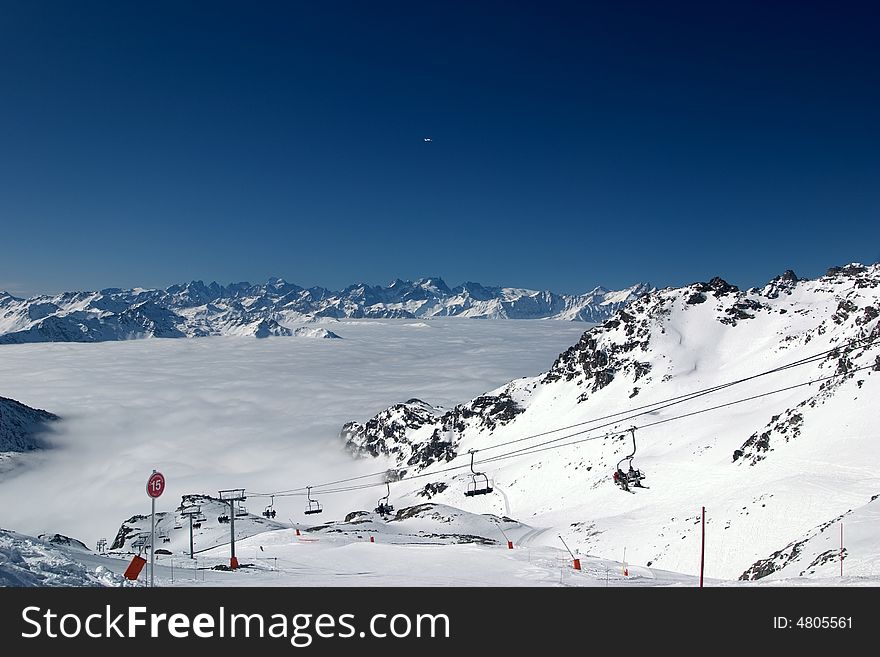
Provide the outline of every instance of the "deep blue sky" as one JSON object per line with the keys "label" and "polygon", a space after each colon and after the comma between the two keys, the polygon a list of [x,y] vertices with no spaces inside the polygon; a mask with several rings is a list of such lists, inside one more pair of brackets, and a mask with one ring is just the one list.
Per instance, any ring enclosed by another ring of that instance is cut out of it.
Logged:
{"label": "deep blue sky", "polygon": [[23,293],[112,286],[163,286],[183,280],[261,280],[276,275],[301,284],[339,287],[356,280],[382,284],[396,277],[443,276],[450,284],[467,280],[570,292],[647,280],[659,285],[682,284],[719,274],[740,285],[757,284],[787,268],[815,276],[834,263],[880,260],[880,22],[870,3],[761,1],[520,3],[438,2],[44,2],[25,0],[0,4],[0,289]]}

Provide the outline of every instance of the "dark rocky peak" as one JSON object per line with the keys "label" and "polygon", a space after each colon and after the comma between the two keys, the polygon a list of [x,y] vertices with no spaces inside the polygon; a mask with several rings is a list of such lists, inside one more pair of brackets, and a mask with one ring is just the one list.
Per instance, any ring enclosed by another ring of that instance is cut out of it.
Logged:
{"label": "dark rocky peak", "polygon": [[215,300],[221,296],[223,292],[223,288],[213,281],[209,286],[200,280],[195,280],[188,283],[172,285],[164,290],[170,295],[182,302],[191,305],[200,305]]}
{"label": "dark rocky peak", "polygon": [[435,291],[447,296],[452,292],[442,278],[438,277],[428,277],[417,280],[417,285],[423,289]]}
{"label": "dark rocky peak", "polygon": [[495,297],[498,293],[497,291],[474,282],[469,281],[453,289],[452,293],[463,293],[475,300],[482,301],[486,301]]}
{"label": "dark rocky peak", "polygon": [[246,281],[242,281],[240,282],[234,282],[230,283],[223,288],[229,296],[238,296],[252,292],[256,286],[254,286],[250,283]]}
{"label": "dark rocky peak", "polygon": [[301,291],[303,288],[295,284],[288,282],[282,278],[273,277],[268,279],[265,288],[268,293],[279,295],[284,295]]}
{"label": "dark rocky peak", "polygon": [[711,292],[717,295],[724,295],[739,292],[739,288],[726,282],[725,280],[717,276],[711,279],[708,283],[702,282],[695,283],[690,287],[699,292]]}
{"label": "dark rocky peak", "polygon": [[39,539],[49,543],[66,547],[81,551],[91,552],[91,550],[81,541],[58,533],[52,534],[44,534],[46,533],[37,535]]}
{"label": "dark rocky peak", "polygon": [[342,298],[358,302],[364,306],[374,305],[385,301],[385,297],[383,288],[376,286],[371,286],[365,283],[356,283],[345,288],[341,295]]}
{"label": "dark rocky peak", "polygon": [[[793,270],[787,270],[772,279],[759,293],[768,298],[777,298],[780,293],[790,294],[800,280]],[[756,289],[751,291],[757,292]]]}
{"label": "dark rocky peak", "polygon": [[844,266],[835,266],[828,269],[825,275],[826,277],[855,276],[867,272],[868,268],[858,263],[851,263]]}

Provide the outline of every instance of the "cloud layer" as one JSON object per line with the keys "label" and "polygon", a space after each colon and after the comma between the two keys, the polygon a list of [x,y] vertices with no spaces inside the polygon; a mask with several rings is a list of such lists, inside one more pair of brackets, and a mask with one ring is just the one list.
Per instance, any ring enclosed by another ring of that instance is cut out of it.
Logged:
{"label": "cloud layer", "polygon": [[[64,416],[49,451],[28,456],[22,466],[0,477],[1,525],[27,533],[60,532],[93,544],[98,537],[112,537],[124,517],[150,511],[143,485],[152,467],[164,471],[169,488],[157,507],[168,510],[176,506],[182,494],[242,486],[252,491],[273,491],[380,470],[384,465],[374,460],[354,460],[342,450],[337,432],[346,420],[366,418],[392,403],[416,397],[438,404],[454,404],[514,379],[544,371],[557,354],[575,341],[586,327],[562,322],[454,320],[341,322],[333,327],[345,340],[210,338],[191,340],[148,340],[116,343],[12,345],[0,347],[0,394]],[[336,495],[323,500],[328,518],[374,503],[375,493],[369,490],[354,496]],[[280,519],[303,520],[300,497],[276,500]],[[266,501],[253,499],[251,509],[258,512]]]}

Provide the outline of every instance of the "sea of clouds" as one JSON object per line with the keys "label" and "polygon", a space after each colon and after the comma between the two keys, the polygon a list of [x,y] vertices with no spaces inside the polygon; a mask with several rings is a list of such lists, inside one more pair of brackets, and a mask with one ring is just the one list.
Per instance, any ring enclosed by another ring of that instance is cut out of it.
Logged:
{"label": "sea of clouds", "polygon": [[[30,534],[59,532],[93,544],[100,537],[112,538],[124,518],[150,510],[144,486],[153,467],[163,471],[169,484],[157,510],[173,510],[183,494],[239,487],[256,492],[283,490],[381,470],[386,464],[373,459],[354,459],[343,450],[337,434],[344,421],[366,419],[390,404],[416,397],[435,404],[452,405],[497,387],[514,378],[538,374],[548,368],[557,354],[575,342],[588,326],[554,321],[458,320],[340,322],[330,327],[344,339],[219,337],[194,339],[159,339],[93,344],[50,343],[0,346],[0,394],[63,416],[49,440],[52,448],[17,459],[18,466],[0,474],[0,526]],[[375,490],[325,497],[325,519],[333,519],[375,503]],[[277,519],[302,521],[302,499],[296,497],[276,499]],[[249,505],[258,514],[268,500],[254,498]]]}

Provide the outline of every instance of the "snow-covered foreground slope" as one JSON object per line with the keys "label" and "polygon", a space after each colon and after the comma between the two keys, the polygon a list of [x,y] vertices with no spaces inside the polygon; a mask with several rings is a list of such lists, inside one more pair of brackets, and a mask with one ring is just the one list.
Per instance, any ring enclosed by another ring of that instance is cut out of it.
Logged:
{"label": "snow-covered foreground slope", "polygon": [[[154,467],[163,470],[169,486],[157,509],[171,512],[186,493],[209,493],[240,486],[252,491],[279,490],[375,470],[375,460],[352,460],[337,437],[340,426],[352,416],[367,416],[386,406],[389,400],[416,394],[448,405],[517,376],[537,373],[581,334],[584,325],[565,322],[463,321],[452,318],[420,322],[408,320],[346,320],[336,325],[344,340],[242,340],[231,337],[213,337],[202,340],[158,340],[80,344],[4,345],[0,359],[0,391],[31,406],[50,409],[63,418],[45,438],[50,448],[26,454],[16,470],[0,475],[0,524],[33,535],[58,532],[81,539],[92,547],[102,536],[111,544],[122,520],[150,510],[144,490],[145,479]],[[377,495],[370,492],[326,499],[324,519],[341,519],[352,510],[374,508]],[[276,499],[277,521],[303,521],[302,497]],[[249,510],[258,515],[269,499],[248,500]]]}
{"label": "snow-covered foreground slope", "polygon": [[[693,586],[697,581],[695,577],[580,555],[582,570],[574,571],[572,559],[561,547],[535,545],[534,539],[545,532],[506,518],[474,514],[443,505],[427,504],[401,509],[395,516],[383,518],[371,512],[354,512],[349,520],[283,529],[264,528],[238,535],[235,548],[241,568],[229,572],[229,541],[213,531],[196,535],[194,559],[189,557],[188,546],[181,546],[176,535],[169,542],[157,541],[156,584],[160,586],[608,586]],[[107,585],[122,584],[118,577],[138,550],[127,544],[106,554],[85,553],[74,549],[63,550],[14,534],[18,541],[32,542],[40,548],[32,551],[31,570],[58,570],[54,564],[62,562],[82,577],[66,581],[70,586],[97,584],[90,574]],[[136,583],[142,585],[149,579],[147,566]],[[44,585],[34,579],[23,585]],[[0,584],[5,566],[0,561]],[[215,519],[210,510],[208,525]],[[6,536],[0,531],[0,546]]]}
{"label": "snow-covered foreground slope", "polygon": [[84,563],[85,555],[75,549],[61,547],[46,541],[0,529],[0,586],[122,586],[126,580],[119,575],[119,564],[108,563],[109,567],[102,565],[92,566]]}
{"label": "snow-covered foreground slope", "polygon": [[880,494],[872,496],[869,503],[836,516],[816,527],[767,558],[757,562],[742,575],[742,579],[754,580],[764,577],[773,580],[804,576],[830,578],[839,576],[842,560],[845,564],[845,573],[880,574],[880,545],[878,541],[878,527],[880,523]]}
{"label": "snow-covered foreground slope", "polygon": [[600,286],[585,294],[569,295],[515,288],[486,287],[471,282],[450,289],[440,278],[428,278],[413,282],[397,280],[386,286],[352,285],[339,292],[317,287],[306,289],[279,279],[271,279],[264,285],[237,283],[224,286],[196,281],[163,289],[106,289],[99,292],[72,292],[21,299],[0,291],[0,344],[47,342],[99,342],[153,337],[160,338],[200,337],[209,335],[326,337],[337,337],[330,331],[304,327],[292,328],[294,324],[336,318],[361,318],[386,319],[457,316],[487,319],[530,319],[547,318],[593,322],[601,321],[652,288],[644,283],[614,292]]}
{"label": "snow-covered foreground slope", "polygon": [[[663,586],[696,586],[700,580],[695,576],[578,553],[581,570],[575,570],[570,555],[547,537],[549,532],[495,516],[482,516],[440,505],[423,505],[401,510],[403,518],[386,520],[371,513],[358,514],[350,520],[312,526],[265,531],[236,540],[236,552],[241,568],[229,571],[229,544],[219,543],[207,548],[197,542],[195,558],[166,543],[156,557],[155,581],[158,586],[530,586],[644,587]],[[29,570],[55,572],[60,562],[77,575],[66,580],[69,585],[122,584],[120,577],[133,555],[125,550],[103,555],[49,546],[37,541],[38,549],[30,549]],[[751,582],[705,579],[706,586],[804,585],[813,584],[879,585],[879,578],[849,576],[842,578],[829,576],[821,579],[790,578]],[[147,565],[134,585],[143,585],[149,578]],[[9,567],[0,561],[0,583]],[[0,530],[0,547],[7,536]],[[31,580],[27,584],[40,585],[44,582]],[[18,535],[18,541],[35,541]],[[505,540],[510,539],[514,547],[509,549]]]}
{"label": "snow-covered foreground slope", "polygon": [[[701,506],[707,507],[707,576],[736,579],[755,563],[851,509],[862,507],[880,491],[877,399],[880,392],[880,266],[833,268],[819,280],[799,281],[789,272],[760,289],[741,291],[719,279],[679,289],[661,290],[641,298],[603,325],[590,330],[542,376],[521,379],[454,407],[415,400],[389,408],[367,422],[346,424],[342,436],[355,452],[392,459],[404,479],[392,485],[399,503],[414,502],[429,483],[438,490],[433,500],[481,513],[502,513],[538,527],[553,527],[581,551],[618,559],[626,548],[629,561],[691,574],[698,570]],[[624,493],[610,479],[618,461],[633,451],[628,427],[638,426],[636,466],[646,474],[646,488]],[[877,577],[878,529],[871,540],[861,540],[847,552],[855,576]],[[468,499],[467,451],[477,450],[478,469],[494,477],[494,493]],[[667,406],[664,401],[792,364],[817,353],[815,360]]]}

